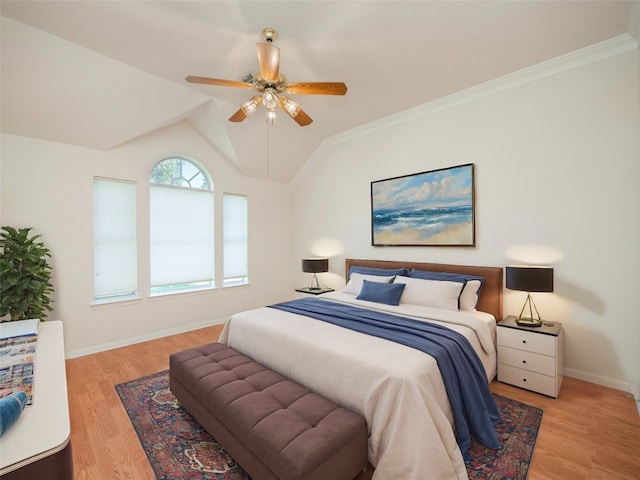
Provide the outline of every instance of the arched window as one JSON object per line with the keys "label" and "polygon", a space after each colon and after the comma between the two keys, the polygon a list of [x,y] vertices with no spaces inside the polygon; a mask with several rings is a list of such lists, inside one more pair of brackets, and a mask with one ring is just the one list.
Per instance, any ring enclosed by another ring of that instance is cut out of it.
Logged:
{"label": "arched window", "polygon": [[154,167],[150,176],[150,279],[151,293],[160,294],[188,290],[214,287],[214,208],[213,185],[206,170],[192,161],[181,157],[171,157],[158,162]]}
{"label": "arched window", "polygon": [[151,184],[159,184],[206,190],[213,191],[213,189],[207,173],[200,167],[191,161],[180,157],[171,157],[158,162],[153,169],[150,178]]}

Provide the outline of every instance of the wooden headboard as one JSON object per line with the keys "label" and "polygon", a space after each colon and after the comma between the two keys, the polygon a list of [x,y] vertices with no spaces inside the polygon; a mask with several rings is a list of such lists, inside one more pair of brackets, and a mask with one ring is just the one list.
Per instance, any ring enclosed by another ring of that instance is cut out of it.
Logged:
{"label": "wooden headboard", "polygon": [[347,282],[351,266],[393,269],[398,268],[417,269],[440,272],[468,274],[483,277],[484,280],[477,306],[478,310],[492,314],[499,323],[503,318],[503,267],[497,267],[471,266],[461,265],[429,263],[381,260],[354,259],[347,258],[345,261],[345,268]]}

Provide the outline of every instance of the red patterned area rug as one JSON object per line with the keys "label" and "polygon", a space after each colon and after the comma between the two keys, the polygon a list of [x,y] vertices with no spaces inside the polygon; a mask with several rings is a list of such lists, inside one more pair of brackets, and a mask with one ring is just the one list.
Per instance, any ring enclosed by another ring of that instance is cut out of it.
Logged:
{"label": "red patterned area rug", "polygon": [[[169,389],[168,370],[115,386],[158,480],[250,480],[249,476],[214,439],[198,423],[179,403]],[[501,450],[490,450],[474,441],[470,449],[471,460],[466,464],[470,480],[526,480],[542,416],[541,409],[495,394],[495,396],[503,420],[496,427],[502,446]]]}

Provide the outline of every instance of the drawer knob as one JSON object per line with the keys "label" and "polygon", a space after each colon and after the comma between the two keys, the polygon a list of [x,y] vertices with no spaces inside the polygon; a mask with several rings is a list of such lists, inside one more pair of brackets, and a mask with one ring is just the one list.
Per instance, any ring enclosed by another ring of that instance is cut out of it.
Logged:
{"label": "drawer knob", "polygon": [[522,343],[525,344],[526,344],[526,340],[522,340]]}
{"label": "drawer knob", "polygon": [[526,360],[523,360],[522,363],[525,364],[527,363]]}
{"label": "drawer knob", "polygon": [[524,377],[523,382],[526,382],[528,380],[525,378]]}

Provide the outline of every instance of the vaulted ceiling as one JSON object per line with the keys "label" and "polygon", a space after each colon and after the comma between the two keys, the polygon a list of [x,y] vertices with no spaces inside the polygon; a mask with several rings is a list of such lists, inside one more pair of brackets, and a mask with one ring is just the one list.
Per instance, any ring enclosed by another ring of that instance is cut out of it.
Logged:
{"label": "vaulted ceiling", "polygon": [[[1,1],[1,88],[2,132],[99,149],[109,149],[184,119],[245,175],[289,182],[323,141],[331,136],[629,32],[638,9],[638,2],[616,1],[211,1]],[[261,42],[260,31],[269,25],[280,34],[274,45],[280,48],[280,70],[291,82],[342,81],[349,87],[346,96],[291,95],[315,122],[302,128],[281,111],[277,124],[268,128],[263,108],[240,124],[226,120],[255,93],[249,90],[186,83],[186,75],[206,76],[239,81],[258,70],[255,42]],[[268,150],[269,170],[265,168]]]}

